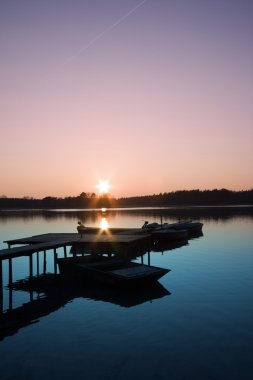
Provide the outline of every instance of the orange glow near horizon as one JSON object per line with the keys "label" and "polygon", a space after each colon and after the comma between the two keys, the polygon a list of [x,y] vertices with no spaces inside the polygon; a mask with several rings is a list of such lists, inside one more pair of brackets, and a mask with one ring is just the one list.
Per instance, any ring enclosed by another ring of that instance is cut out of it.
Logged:
{"label": "orange glow near horizon", "polygon": [[180,190],[208,190],[225,188],[234,191],[247,190],[253,188],[253,118],[252,105],[253,51],[252,46],[253,24],[253,1],[221,1],[217,9],[218,1],[148,1],[142,0],[120,1],[74,1],[61,1],[62,6],[53,7],[50,1],[21,1],[1,1],[0,23],[2,32],[0,41],[3,58],[1,65],[0,110],[1,139],[0,168],[0,194],[12,198],[32,197],[38,199],[46,197],[76,197],[82,192],[115,198],[157,194]]}

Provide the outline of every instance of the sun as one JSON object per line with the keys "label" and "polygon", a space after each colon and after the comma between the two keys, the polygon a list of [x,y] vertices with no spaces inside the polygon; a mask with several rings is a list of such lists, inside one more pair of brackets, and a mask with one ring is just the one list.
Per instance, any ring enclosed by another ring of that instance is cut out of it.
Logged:
{"label": "sun", "polygon": [[100,194],[106,194],[110,191],[109,190],[111,187],[108,180],[100,180],[97,186],[98,190]]}

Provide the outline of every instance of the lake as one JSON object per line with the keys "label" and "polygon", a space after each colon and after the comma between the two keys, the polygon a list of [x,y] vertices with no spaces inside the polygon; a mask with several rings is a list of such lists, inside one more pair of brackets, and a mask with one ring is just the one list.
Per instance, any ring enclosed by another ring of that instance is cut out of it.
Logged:
{"label": "lake", "polygon": [[[140,209],[112,210],[102,214],[100,210],[12,211],[0,213],[0,249],[6,248],[5,240],[52,232],[76,232],[77,221],[81,220],[86,226],[99,226],[104,216],[111,227],[140,227],[146,219],[151,222],[173,222],[180,218],[194,218],[204,223],[202,236],[189,240],[186,244],[155,246],[150,255],[151,265],[172,269],[160,280],[158,285],[150,289],[137,289],[131,292],[125,292],[87,285],[82,287],[58,281],[60,276],[54,276],[53,254],[47,253],[46,274],[43,280],[43,253],[39,257],[39,275],[33,289],[27,287],[29,264],[27,257],[13,260],[13,274],[14,288],[10,292],[8,286],[8,260],[3,261],[3,295],[0,337],[0,367],[1,379],[83,379],[92,380],[159,379],[252,380],[253,373],[253,207],[218,207],[194,208]],[[143,257],[144,264],[148,263],[148,252]],[[63,250],[59,249],[57,254],[63,257]],[[38,269],[34,259],[34,275]]]}

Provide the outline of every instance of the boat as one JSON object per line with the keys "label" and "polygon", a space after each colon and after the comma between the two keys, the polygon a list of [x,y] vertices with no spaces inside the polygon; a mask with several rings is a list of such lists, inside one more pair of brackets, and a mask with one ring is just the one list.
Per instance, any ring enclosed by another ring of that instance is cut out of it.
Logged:
{"label": "boat", "polygon": [[177,229],[173,227],[167,223],[161,224],[155,223],[157,222],[151,223],[147,222],[146,220],[143,226],[142,225],[142,230],[149,231],[149,232],[155,240],[166,240],[171,241],[180,240],[184,240],[188,238],[188,230],[186,229]]}
{"label": "boat", "polygon": [[114,257],[110,258],[100,255],[83,255],[85,256],[80,256],[65,258],[59,258],[57,261],[59,268],[61,274],[73,278],[86,281],[93,281],[109,285],[126,286],[143,285],[153,283],[169,272],[171,270],[152,266],[146,265],[126,260],[118,259]]}
{"label": "boat", "polygon": [[172,228],[176,230],[186,230],[190,233],[202,232],[203,223],[197,221],[187,220],[180,220],[176,223],[165,224],[168,228]]}
{"label": "boat", "polygon": [[[147,230],[152,232],[166,230],[187,230],[189,234],[194,233],[200,232],[202,231],[203,223],[197,221],[187,220],[180,220],[179,218],[179,221],[175,223],[165,223],[161,224],[155,223],[150,223],[147,221],[145,221],[144,226],[143,224],[142,229]],[[172,231],[171,234],[172,236]]]}

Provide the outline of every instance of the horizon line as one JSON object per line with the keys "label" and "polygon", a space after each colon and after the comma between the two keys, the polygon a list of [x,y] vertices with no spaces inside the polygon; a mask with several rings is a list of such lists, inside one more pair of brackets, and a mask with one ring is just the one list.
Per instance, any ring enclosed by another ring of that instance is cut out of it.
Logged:
{"label": "horizon line", "polygon": [[70,197],[76,198],[78,197],[83,193],[87,194],[88,195],[93,195],[93,194],[97,197],[106,197],[110,196],[110,198],[115,199],[121,199],[141,197],[147,197],[158,196],[166,194],[173,194],[179,192],[191,192],[196,191],[203,192],[222,191],[226,191],[234,193],[253,191],[253,185],[251,188],[240,190],[234,190],[226,188],[222,188],[202,189],[204,190],[198,189],[180,189],[173,191],[162,192],[150,194],[135,195],[127,196],[118,196],[116,197],[109,193],[105,194],[102,196],[94,192],[86,191],[88,192],[82,191],[80,194],[76,195],[54,196],[56,195],[47,195],[43,197],[36,197],[27,195],[25,196],[9,196],[4,194],[0,195],[0,199],[18,199],[37,200],[41,200],[47,198],[51,198],[62,199]]}

